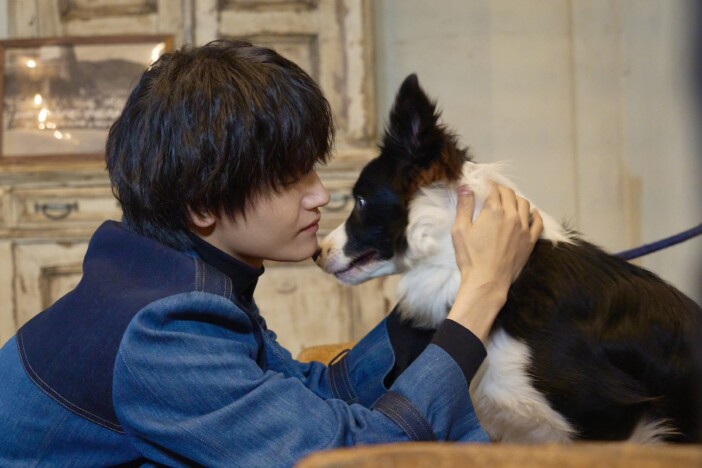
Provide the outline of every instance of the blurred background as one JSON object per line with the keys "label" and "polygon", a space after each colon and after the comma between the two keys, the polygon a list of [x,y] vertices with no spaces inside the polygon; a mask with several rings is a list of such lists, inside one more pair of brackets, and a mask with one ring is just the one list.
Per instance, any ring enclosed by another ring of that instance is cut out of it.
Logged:
{"label": "blurred background", "polygon": [[[299,63],[321,84],[332,105],[339,130],[336,160],[321,174],[332,194],[321,235],[343,220],[350,209],[349,189],[361,167],[372,156],[397,88],[408,73],[417,73],[421,84],[443,111],[443,121],[456,132],[478,162],[505,160],[520,188],[541,208],[583,233],[585,238],[614,253],[689,229],[702,222],[702,119],[701,2],[694,0],[63,0],[0,0],[0,39],[121,36],[120,43],[141,35],[168,35],[176,48],[185,43],[201,44],[219,37],[241,37],[272,47]],[[0,342],[6,341],[16,328],[77,283],[87,240],[102,219],[118,217],[99,155],[71,155],[51,154],[0,158]],[[379,280],[354,289],[339,285],[310,264],[272,265],[258,289],[257,300],[272,327],[293,352],[310,345],[358,339],[394,305],[394,279]],[[636,261],[702,303],[702,236]]]}

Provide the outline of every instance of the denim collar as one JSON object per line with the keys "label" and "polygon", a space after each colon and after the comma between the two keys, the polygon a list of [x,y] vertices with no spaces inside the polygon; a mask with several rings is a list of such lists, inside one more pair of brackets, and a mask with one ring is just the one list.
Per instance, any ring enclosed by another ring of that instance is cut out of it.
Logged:
{"label": "denim collar", "polygon": [[251,304],[256,285],[259,277],[264,273],[265,269],[263,266],[259,269],[250,266],[222,251],[193,233],[187,233],[192,242],[193,249],[198,256],[206,263],[228,276],[232,282],[235,296],[246,305]]}

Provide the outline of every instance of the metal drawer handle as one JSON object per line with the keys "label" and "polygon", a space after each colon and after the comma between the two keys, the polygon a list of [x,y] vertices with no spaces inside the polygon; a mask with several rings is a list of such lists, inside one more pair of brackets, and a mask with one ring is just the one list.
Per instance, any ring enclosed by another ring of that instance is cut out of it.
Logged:
{"label": "metal drawer handle", "polygon": [[78,202],[72,203],[35,203],[35,212],[40,212],[47,218],[53,220],[60,220],[69,216],[74,211],[78,211]]}
{"label": "metal drawer handle", "polygon": [[330,195],[330,202],[324,209],[327,211],[335,212],[342,211],[345,209],[348,203],[352,198],[348,193],[343,193],[335,192]]}

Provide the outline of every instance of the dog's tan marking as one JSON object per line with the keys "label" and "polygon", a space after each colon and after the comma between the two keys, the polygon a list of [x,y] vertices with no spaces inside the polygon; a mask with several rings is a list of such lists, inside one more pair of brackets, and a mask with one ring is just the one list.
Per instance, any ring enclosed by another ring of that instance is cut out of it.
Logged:
{"label": "dog's tan marking", "polygon": [[411,193],[415,193],[419,188],[429,186],[434,183],[440,181],[453,182],[458,180],[461,176],[464,162],[468,159],[466,150],[459,149],[453,140],[448,140],[442,148],[439,157],[426,169],[419,172],[410,185]]}

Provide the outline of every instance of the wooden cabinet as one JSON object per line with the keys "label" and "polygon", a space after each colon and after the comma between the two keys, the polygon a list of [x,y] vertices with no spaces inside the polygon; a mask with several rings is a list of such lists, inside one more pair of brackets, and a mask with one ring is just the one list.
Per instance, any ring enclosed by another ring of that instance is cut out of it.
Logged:
{"label": "wooden cabinet", "polygon": [[72,242],[66,241],[53,241],[16,243],[11,247],[16,267],[14,281],[17,326],[21,326],[38,312],[46,308],[77,285],[82,275],[82,260],[87,248],[87,242],[81,239]]}
{"label": "wooden cabinet", "polygon": [[[353,205],[350,190],[362,165],[375,154],[374,86],[370,66],[372,46],[370,31],[370,3],[365,0],[294,0],[284,1],[254,0],[76,0],[31,2],[7,0],[10,38],[77,36],[171,34],[176,48],[185,43],[203,44],[216,38],[245,38],[257,44],[272,47],[300,65],[319,82],[332,107],[337,128],[336,159],[319,173],[331,194],[331,203],[323,210],[320,237],[344,221]],[[121,211],[111,192],[102,161],[69,161],[58,158],[0,164],[0,343],[4,343],[22,324],[75,286],[82,275],[82,260],[90,236],[104,219],[120,219]],[[295,354],[304,346],[358,339],[381,319],[393,305],[393,279],[380,280],[352,288],[340,284],[309,261],[298,264],[270,264],[256,291],[256,299],[271,328],[277,332],[280,340]]]}
{"label": "wooden cabinet", "polygon": [[4,342],[12,336],[18,327],[54,302],[77,284],[82,274],[82,262],[89,238],[97,226],[105,219],[119,219],[120,210],[112,194],[105,173],[88,165],[74,166],[71,172],[58,172],[45,165],[33,165],[21,167],[0,167],[0,299],[0,342]]}

